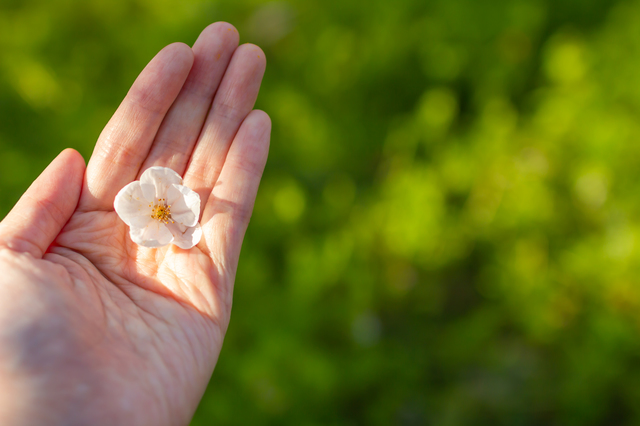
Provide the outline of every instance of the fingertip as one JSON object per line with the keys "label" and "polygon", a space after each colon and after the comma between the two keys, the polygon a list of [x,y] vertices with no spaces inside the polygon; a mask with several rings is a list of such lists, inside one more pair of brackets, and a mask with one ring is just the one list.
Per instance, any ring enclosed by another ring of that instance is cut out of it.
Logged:
{"label": "fingertip", "polygon": [[[50,166],[54,171],[53,177],[58,174],[66,177],[66,179],[69,183],[67,189],[72,190],[77,187],[81,186],[86,167],[85,161],[81,154],[77,150],[70,148],[66,148],[54,158],[50,165]],[[49,177],[43,184],[48,185],[52,183],[52,181]]]}
{"label": "fingertip", "polygon": [[265,112],[259,109],[255,109],[248,115],[245,121],[250,120],[247,124],[249,124],[265,133],[270,134],[272,126],[272,122],[270,116]]}
{"label": "fingertip", "polygon": [[[266,161],[270,144],[271,120],[268,114],[261,110],[252,110],[243,122],[233,143],[227,156],[227,160],[231,169],[236,164],[249,164],[251,167],[244,167],[245,170],[262,170]],[[227,163],[225,161],[225,168]]]}
{"label": "fingertip", "polygon": [[190,68],[193,63],[194,59],[194,55],[191,47],[184,43],[180,42],[176,42],[168,45],[161,50],[160,54],[169,56],[172,60],[172,62],[176,62],[183,65],[188,64]]}
{"label": "fingertip", "polygon": [[83,156],[76,150],[72,148],[66,148],[58,155],[64,159],[74,167],[83,171],[85,170],[86,164]]}
{"label": "fingertip", "polygon": [[235,27],[234,25],[225,21],[220,21],[211,25],[211,26],[218,25],[225,29],[226,31],[238,33],[238,31]]}
{"label": "fingertip", "polygon": [[247,55],[250,57],[255,59],[258,63],[262,64],[263,68],[266,67],[266,56],[263,50],[258,46],[252,43],[244,43],[238,47],[238,50],[242,49],[242,53]]}
{"label": "fingertip", "polygon": [[225,31],[231,33],[238,33],[237,29],[230,23],[223,21],[219,21],[210,24],[202,30],[201,34],[203,34],[214,31]]}
{"label": "fingertip", "polygon": [[48,175],[46,181],[42,184],[56,186],[55,180],[57,176],[64,176],[68,184],[63,187],[64,193],[69,193],[71,198],[77,199],[82,183],[84,176],[86,165],[83,157],[77,150],[70,148],[66,148],[52,161],[51,166],[53,169],[52,173]]}
{"label": "fingertip", "polygon": [[219,40],[223,44],[230,44],[237,48],[239,41],[239,34],[236,28],[231,24],[223,21],[213,23],[206,27],[200,34],[197,40],[213,38]]}
{"label": "fingertip", "polygon": [[84,158],[77,150],[70,148],[65,148],[54,161],[59,164],[60,173],[66,175],[70,185],[67,186],[67,191],[78,191],[78,193],[71,196],[76,198],[79,197],[79,191],[82,185],[86,168],[86,164]]}
{"label": "fingertip", "polygon": [[41,257],[73,213],[77,205],[81,190],[85,167],[85,161],[78,151],[68,148],[59,153],[31,185],[0,225],[0,245],[7,247],[18,252],[27,252],[36,257]]}
{"label": "fingertip", "polygon": [[233,55],[235,60],[239,59],[248,66],[263,74],[265,69],[267,66],[267,58],[264,53],[260,47],[252,43],[245,43],[238,46],[238,47]]}
{"label": "fingertip", "polygon": [[123,103],[127,106],[127,100],[132,105],[138,106],[145,110],[164,114],[174,101],[189,73],[194,61],[194,55],[192,49],[186,44],[177,42],[165,46],[149,63],[143,70],[130,89]]}
{"label": "fingertip", "polygon": [[232,25],[225,22],[217,22],[210,25],[202,31],[195,43],[192,50],[196,59],[196,67],[206,64],[208,69],[207,74],[213,75],[217,74],[215,70],[218,68],[225,67],[239,44],[239,35],[236,29]]}

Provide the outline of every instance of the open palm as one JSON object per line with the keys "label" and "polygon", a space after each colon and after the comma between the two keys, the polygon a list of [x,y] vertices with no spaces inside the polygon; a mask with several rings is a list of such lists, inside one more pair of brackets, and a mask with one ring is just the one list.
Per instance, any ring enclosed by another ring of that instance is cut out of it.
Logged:
{"label": "open palm", "polygon": [[[0,424],[85,424],[170,425],[187,424],[200,400],[215,365],[229,321],[234,280],[240,249],[267,155],[270,130],[269,116],[260,111],[252,111],[265,67],[264,53],[255,45],[238,45],[238,33],[230,24],[215,23],[204,30],[192,48],[180,43],[165,47],[142,72],[101,135],[87,167],[78,152],[67,150],[58,156],[29,189],[0,226],[0,394],[13,396],[0,400]],[[203,240],[188,251],[172,245],[153,250],[132,243],[126,226],[114,212],[113,203],[117,192],[151,166],[170,167],[184,178],[185,185],[200,193]]]}

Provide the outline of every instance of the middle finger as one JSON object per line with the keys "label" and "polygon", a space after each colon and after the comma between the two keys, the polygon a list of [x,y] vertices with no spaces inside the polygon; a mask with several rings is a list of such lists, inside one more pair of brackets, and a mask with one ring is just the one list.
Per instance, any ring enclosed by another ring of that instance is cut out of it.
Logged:
{"label": "middle finger", "polygon": [[192,48],[194,55],[194,63],[187,79],[174,103],[164,119],[156,137],[150,152],[140,170],[140,174],[152,166],[158,166],[169,167],[182,176],[185,170],[193,148],[202,128],[209,108],[234,51],[238,45],[238,32],[232,25],[224,22],[217,22],[207,27],[200,35]]}

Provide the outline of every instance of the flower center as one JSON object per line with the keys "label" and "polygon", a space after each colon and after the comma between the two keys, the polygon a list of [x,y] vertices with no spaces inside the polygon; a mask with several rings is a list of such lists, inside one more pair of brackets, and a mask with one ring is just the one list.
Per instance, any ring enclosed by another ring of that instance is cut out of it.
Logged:
{"label": "flower center", "polygon": [[170,210],[171,206],[166,204],[166,199],[158,199],[158,204],[150,204],[150,207],[152,207],[152,212],[151,216],[152,218],[166,224],[170,223],[168,222],[175,223],[171,218],[171,212]]}

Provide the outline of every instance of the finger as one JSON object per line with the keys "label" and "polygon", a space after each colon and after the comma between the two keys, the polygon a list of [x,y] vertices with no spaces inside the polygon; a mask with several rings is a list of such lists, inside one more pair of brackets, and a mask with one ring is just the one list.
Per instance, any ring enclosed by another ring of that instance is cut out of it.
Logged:
{"label": "finger", "polygon": [[175,43],[162,49],[144,69],[134,83],[123,101],[100,136],[87,167],[86,178],[79,207],[81,211],[96,210],[112,210],[115,195],[122,187],[136,178],[139,169],[147,155],[150,146],[166,113],[178,94],[188,74],[193,62],[193,53],[186,44]]}
{"label": "finger", "polygon": [[76,150],[66,149],[54,159],[51,163],[33,183],[6,217],[0,224],[0,245],[19,252],[28,253],[38,258],[42,257],[75,210],[81,191],[85,167],[84,159]]}
{"label": "finger", "polygon": [[255,110],[250,113],[242,124],[230,148],[217,182],[212,191],[204,210],[202,219],[204,240],[210,252],[225,253],[228,260],[233,263],[229,266],[235,271],[243,238],[251,216],[258,188],[266,162],[268,153],[271,128],[271,122],[269,116],[263,111]]}
{"label": "finger", "polygon": [[199,193],[202,199],[202,205],[205,205],[212,188],[217,179],[232,141],[243,121],[251,111],[255,103],[266,64],[266,60],[264,54],[260,48],[251,44],[245,44],[237,48],[226,71],[214,100],[200,137],[191,158],[184,177],[185,184]]}
{"label": "finger", "polygon": [[150,153],[140,171],[141,172],[152,166],[158,166],[169,167],[182,176],[192,151],[203,125],[214,96],[233,53],[238,45],[238,32],[232,25],[224,22],[219,22],[211,25],[202,32],[193,47],[194,62],[188,77],[177,98],[164,119],[153,144]]}

